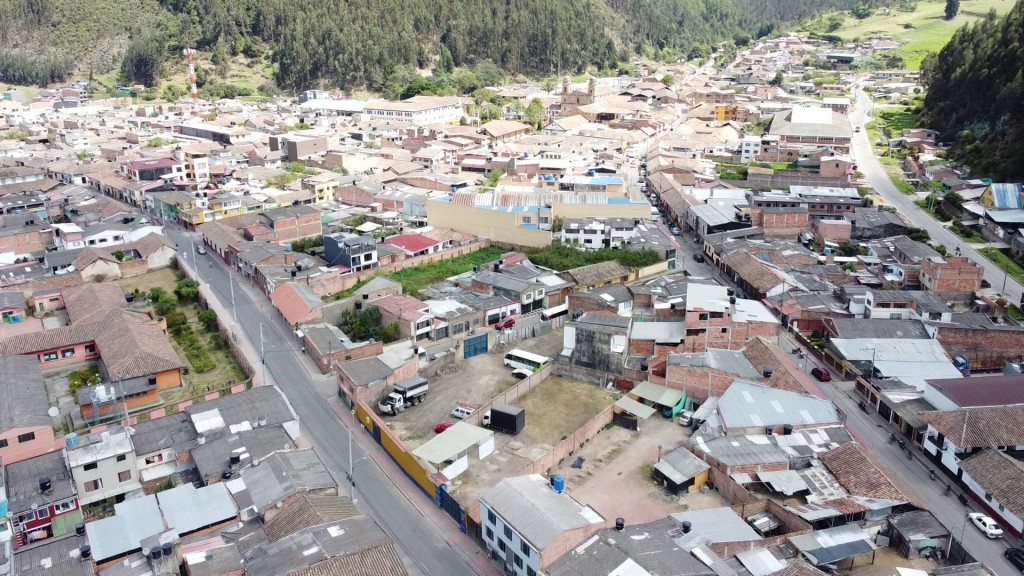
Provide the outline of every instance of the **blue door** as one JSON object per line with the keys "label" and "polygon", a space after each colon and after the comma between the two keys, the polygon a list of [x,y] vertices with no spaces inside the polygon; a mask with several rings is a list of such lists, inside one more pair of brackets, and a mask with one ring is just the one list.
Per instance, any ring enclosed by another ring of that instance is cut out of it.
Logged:
{"label": "blue door", "polygon": [[475,337],[464,339],[464,358],[468,359],[478,355],[486,353],[488,349],[488,336],[486,334]]}

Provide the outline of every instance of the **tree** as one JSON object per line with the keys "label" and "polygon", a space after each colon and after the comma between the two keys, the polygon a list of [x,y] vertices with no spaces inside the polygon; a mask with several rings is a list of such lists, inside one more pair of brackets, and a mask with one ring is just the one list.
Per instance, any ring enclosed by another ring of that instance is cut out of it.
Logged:
{"label": "tree", "polygon": [[452,76],[452,81],[457,91],[461,94],[470,94],[480,89],[482,85],[475,73],[467,69],[462,68],[455,70]]}
{"label": "tree", "polygon": [[545,109],[543,103],[538,99],[536,98],[531,100],[525,111],[527,123],[531,124],[535,129],[539,130],[541,129],[545,114]]}
{"label": "tree", "polygon": [[159,316],[166,316],[175,310],[177,306],[177,300],[169,295],[164,293],[154,304],[154,312]]}
{"label": "tree", "polygon": [[162,72],[163,67],[165,40],[155,33],[151,33],[134,40],[128,47],[123,58],[120,71],[121,80],[126,83],[138,83],[148,86],[155,86]]}
{"label": "tree", "polygon": [[675,82],[675,77],[671,74],[666,74],[661,79],[662,83],[671,88]]}
{"label": "tree", "polygon": [[183,279],[177,283],[174,292],[180,301],[193,301],[199,292],[199,285],[196,281],[188,279]]}
{"label": "tree", "polygon": [[217,316],[216,312],[210,309],[207,309],[200,313],[198,317],[199,321],[207,332],[216,332],[218,329]]}
{"label": "tree", "polygon": [[960,0],[946,0],[945,11],[945,17],[947,20],[951,20],[955,18],[959,11]]}
{"label": "tree", "polygon": [[777,71],[774,77],[767,83],[771,86],[777,87],[781,86],[784,80],[784,77],[781,71]]}
{"label": "tree", "polygon": [[552,77],[545,77],[542,81],[541,85],[544,90],[547,94],[551,94],[554,89],[558,86],[558,82],[556,78]]}
{"label": "tree", "polygon": [[488,104],[484,105],[481,109],[479,115],[481,120],[485,122],[488,121],[501,118],[502,114],[501,108],[494,104]]}

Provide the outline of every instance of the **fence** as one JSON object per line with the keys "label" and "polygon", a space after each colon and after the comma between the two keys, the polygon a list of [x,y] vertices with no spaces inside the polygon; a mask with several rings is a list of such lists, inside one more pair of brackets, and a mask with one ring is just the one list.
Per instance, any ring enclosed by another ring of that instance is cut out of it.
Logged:
{"label": "fence", "polygon": [[609,406],[574,432],[561,441],[548,452],[521,470],[518,475],[525,475],[537,473],[546,473],[572,455],[612,422],[613,414],[613,406]]}
{"label": "fence", "polygon": [[551,375],[553,369],[553,365],[549,363],[533,374],[529,377],[518,382],[514,386],[498,395],[485,405],[481,407],[468,417],[464,421],[470,424],[480,426],[483,414],[494,405],[513,404],[528,392],[536,387]]}

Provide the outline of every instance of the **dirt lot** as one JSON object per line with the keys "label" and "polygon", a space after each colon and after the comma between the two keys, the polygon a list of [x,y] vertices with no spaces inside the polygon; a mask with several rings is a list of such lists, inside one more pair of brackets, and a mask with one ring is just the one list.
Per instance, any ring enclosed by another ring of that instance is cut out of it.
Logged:
{"label": "dirt lot", "polygon": [[557,376],[551,376],[520,399],[518,405],[525,409],[527,417],[523,436],[531,441],[552,445],[556,444],[565,436],[572,433],[618,399],[619,394],[605,390],[594,384]]}
{"label": "dirt lot", "polygon": [[590,505],[609,520],[621,517],[631,524],[653,521],[675,512],[724,506],[729,504],[715,492],[672,495],[652,479],[653,465],[658,460],[659,446],[664,454],[681,446],[690,433],[690,429],[681,427],[675,422],[654,414],[650,419],[640,422],[640,432],[634,432],[615,426],[603,431],[574,455],[586,459],[582,469],[571,468],[572,459],[567,459],[551,473],[566,476],[567,491],[580,502]]}
{"label": "dirt lot", "polygon": [[[516,382],[511,376],[511,370],[502,365],[504,353],[512,347],[505,346],[467,360],[458,359],[462,366],[460,371],[450,374],[440,374],[430,379],[428,398],[424,403],[410,409],[395,417],[385,417],[391,428],[408,447],[417,447],[434,436],[434,426],[440,422],[453,420],[451,410],[460,402],[475,404],[483,404],[490,401],[499,393],[513,386]],[[551,357],[560,352],[562,345],[562,330],[557,330],[542,337],[518,341],[513,347]],[[527,425],[529,430],[530,417],[528,410]]]}
{"label": "dirt lot", "polygon": [[179,279],[178,271],[170,268],[164,268],[137,276],[117,281],[125,293],[131,292],[136,288],[144,292],[148,292],[151,288],[158,287],[162,288],[171,295]]}

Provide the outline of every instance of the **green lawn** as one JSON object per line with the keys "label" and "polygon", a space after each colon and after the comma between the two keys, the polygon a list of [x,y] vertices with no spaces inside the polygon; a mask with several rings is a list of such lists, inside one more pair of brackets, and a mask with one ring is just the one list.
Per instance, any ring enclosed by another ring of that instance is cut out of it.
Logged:
{"label": "green lawn", "polygon": [[[461,256],[405,269],[397,272],[385,272],[378,275],[403,284],[403,293],[415,296],[422,289],[456,275],[471,271],[474,266],[478,266],[498,260],[507,250],[503,248],[492,246]],[[334,299],[343,299],[350,296],[374,277],[370,277],[348,289],[334,295]]]}
{"label": "green lawn", "polygon": [[978,251],[981,253],[1016,280],[1020,282],[1024,283],[1024,269],[1008,256],[998,249],[994,248],[983,248]]}
{"label": "green lawn", "polygon": [[[959,15],[952,22],[944,19],[945,0],[918,0],[915,12],[903,12],[890,8],[887,15],[881,8],[871,17],[859,21],[847,12],[841,28],[831,33],[848,41],[883,36],[889,36],[903,45],[895,53],[904,57],[908,69],[919,69],[921,61],[927,53],[940,50],[950,39],[956,30],[965,24],[980,19],[992,8],[1001,14],[1007,12],[1014,4],[1013,0],[961,0]],[[821,23],[826,21],[827,15],[807,25],[809,29],[825,33]]]}
{"label": "green lawn", "polygon": [[899,107],[895,108],[877,108],[875,114],[880,124],[886,126],[893,137],[901,136],[904,130],[918,127],[920,114],[912,112],[909,107]]}
{"label": "green lawn", "polygon": [[[873,120],[865,125],[869,140],[873,145],[877,158],[889,177],[895,187],[903,193],[908,195],[915,194],[916,190],[910,183],[905,180],[904,174],[899,159],[895,156],[891,155],[893,151],[884,145],[880,146],[877,143],[882,137],[879,127],[879,121]],[[896,116],[900,122],[905,121],[906,114],[901,114]]]}

